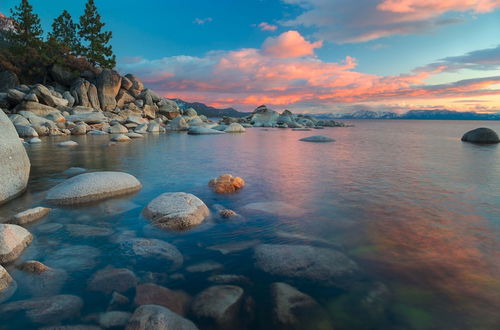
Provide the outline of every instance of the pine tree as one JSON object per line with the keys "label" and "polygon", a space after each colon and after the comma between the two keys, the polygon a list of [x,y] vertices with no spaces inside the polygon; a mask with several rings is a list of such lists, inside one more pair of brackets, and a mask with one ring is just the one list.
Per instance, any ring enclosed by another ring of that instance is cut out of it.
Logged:
{"label": "pine tree", "polygon": [[49,38],[54,40],[61,46],[66,50],[66,53],[71,53],[76,54],[80,48],[79,40],[77,36],[77,24],[74,23],[71,16],[67,10],[64,10],[54,21],[52,25],[52,31],[49,35]]}
{"label": "pine tree", "polygon": [[116,58],[112,50],[112,46],[108,44],[112,37],[112,32],[108,31],[101,31],[105,24],[101,22],[101,17],[95,5],[94,0],[89,0],[86,4],[84,14],[80,17],[79,34],[84,44],[81,48],[81,55],[85,56],[92,64],[107,68],[113,68],[116,64]]}
{"label": "pine tree", "polygon": [[9,34],[9,39],[23,47],[38,47],[40,43],[43,32],[38,15],[33,12],[33,9],[28,0],[21,0],[20,4],[11,10],[12,18],[14,21],[15,29],[16,30]]}

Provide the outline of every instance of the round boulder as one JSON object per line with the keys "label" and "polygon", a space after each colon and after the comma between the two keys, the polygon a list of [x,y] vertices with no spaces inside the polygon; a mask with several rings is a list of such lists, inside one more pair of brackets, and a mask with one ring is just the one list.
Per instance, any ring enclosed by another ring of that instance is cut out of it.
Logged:
{"label": "round boulder", "polygon": [[0,168],[2,169],[0,172],[0,204],[1,204],[17,196],[24,191],[27,185],[30,171],[30,162],[25,149],[17,133],[16,129],[4,112],[0,110]]}
{"label": "round boulder", "polygon": [[126,330],[140,330],[159,329],[194,330],[198,330],[195,324],[170,310],[162,306],[154,305],[142,305],[135,310],[126,327]]}
{"label": "round boulder", "polygon": [[239,177],[235,177],[230,174],[225,174],[220,176],[209,181],[209,185],[213,190],[213,191],[217,193],[224,194],[233,193],[245,186],[245,181]]}
{"label": "round boulder", "polygon": [[8,263],[17,259],[27,246],[32,242],[33,236],[24,228],[17,225],[7,224],[0,224],[0,264]]}
{"label": "round boulder", "polygon": [[95,172],[91,173],[86,173],[78,175],[67,180],[49,190],[46,197],[47,201],[53,204],[60,205],[71,205],[98,201],[113,197],[136,192],[142,188],[141,183],[133,176],[129,174],[121,172]]}
{"label": "round boulder", "polygon": [[180,192],[175,193],[165,193],[159,196],[149,203],[143,211],[143,216],[152,221],[153,224],[162,228],[178,230],[188,229],[203,222],[205,218],[209,216],[209,209],[199,198],[191,194]]}
{"label": "round boulder", "polygon": [[246,130],[241,124],[237,123],[231,123],[224,131],[227,133],[242,133],[246,131]]}
{"label": "round boulder", "polygon": [[469,131],[462,136],[461,140],[465,142],[475,143],[480,144],[492,144],[499,143],[500,141],[499,137],[496,132],[491,129],[487,128],[479,128]]}

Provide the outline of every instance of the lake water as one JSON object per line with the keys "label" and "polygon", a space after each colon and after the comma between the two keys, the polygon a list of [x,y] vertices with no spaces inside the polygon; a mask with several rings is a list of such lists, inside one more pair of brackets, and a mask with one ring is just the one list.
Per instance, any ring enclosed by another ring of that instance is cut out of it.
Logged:
{"label": "lake water", "polygon": [[[500,122],[444,121],[353,121],[354,127],[299,132],[290,130],[253,128],[240,135],[192,136],[183,133],[151,134],[140,140],[108,146],[109,137],[93,136],[71,137],[81,145],[72,149],[57,148],[56,143],[67,138],[44,138],[43,144],[27,146],[32,165],[29,189],[23,196],[2,207],[0,214],[5,217],[35,205],[42,205],[45,191],[68,177],[61,173],[70,167],[82,167],[92,171],[122,171],[137,176],[144,188],[135,194],[83,207],[55,209],[44,219],[27,227],[35,236],[33,243],[15,263],[35,259],[67,272],[60,288],[37,287],[30,278],[11,266],[7,267],[18,283],[18,291],[8,302],[55,293],[76,294],[84,300],[81,317],[63,324],[96,324],[96,315],[107,310],[111,295],[86,290],[88,281],[95,272],[109,265],[131,269],[143,283],[155,283],[173,290],[182,290],[192,296],[214,284],[207,279],[216,274],[234,274],[246,276],[249,281],[236,284],[244,288],[246,303],[238,316],[247,329],[273,329],[269,286],[276,281],[286,282],[312,297],[321,305],[335,329],[499,329],[500,320],[500,145],[480,146],[460,142],[462,133],[477,127],[489,127],[500,133]],[[331,287],[322,283],[272,276],[255,268],[252,246],[260,243],[309,245],[341,251],[359,265],[363,277],[347,288]],[[147,203],[163,192],[190,192],[204,201],[215,215],[198,227],[186,232],[170,232],[150,227],[140,213]],[[119,245],[129,237],[153,238],[169,242],[179,249],[184,259],[182,267],[169,271],[161,262],[145,263],[122,253]],[[215,195],[207,185],[209,179],[225,173],[243,177],[248,184],[240,192],[230,195]],[[290,204],[277,214],[247,211],[244,206],[251,203],[275,201]],[[242,218],[224,220],[217,217],[213,206],[218,204],[238,212]],[[28,329],[36,326],[18,318],[0,325],[0,329]],[[301,137],[323,135],[334,138],[337,142],[320,144],[300,142]],[[212,246],[244,242],[242,249],[224,254]],[[204,272],[188,271],[189,266],[210,260],[214,269]],[[82,255],[70,253],[74,245],[95,247]],[[73,224],[99,227],[100,231],[88,233]],[[194,320],[202,330],[208,326],[192,318],[188,311],[186,317]],[[133,312],[134,306],[131,302],[121,310]],[[134,289],[123,293],[133,301]]]}

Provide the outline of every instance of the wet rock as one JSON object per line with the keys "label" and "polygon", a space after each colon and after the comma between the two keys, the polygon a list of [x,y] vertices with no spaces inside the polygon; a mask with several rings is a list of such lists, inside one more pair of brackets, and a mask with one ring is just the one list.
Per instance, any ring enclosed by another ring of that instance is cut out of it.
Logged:
{"label": "wet rock", "polygon": [[13,320],[25,319],[27,321],[37,324],[53,324],[76,317],[83,306],[83,302],[81,298],[73,295],[57,295],[55,296],[29,299],[12,302],[6,304],[0,305],[0,320],[7,322]]}
{"label": "wet rock", "polygon": [[138,280],[134,273],[130,270],[125,268],[120,268],[108,267],[103,269],[96,272],[89,281],[88,286],[88,290],[92,291],[96,291],[103,292],[109,294],[114,291],[119,293],[123,293],[136,286],[138,282]]}
{"label": "wet rock", "polygon": [[73,176],[81,174],[86,172],[87,171],[85,168],[77,167],[71,167],[69,168],[63,172],[61,173],[64,175],[69,176]]}
{"label": "wet rock", "polygon": [[195,297],[191,308],[194,316],[202,321],[206,321],[211,323],[220,329],[237,329],[240,310],[244,291],[241,287],[230,285],[217,285],[204,290]]}
{"label": "wet rock", "polygon": [[228,254],[245,250],[255,246],[256,245],[260,243],[260,241],[258,240],[252,240],[248,241],[238,241],[227,243],[220,244],[207,247],[207,249],[217,251],[223,254],[224,255]]}
{"label": "wet rock", "polygon": [[68,141],[64,141],[57,144],[60,147],[74,147],[78,146],[78,143],[74,141],[70,140]]}
{"label": "wet rock", "polygon": [[25,225],[36,221],[44,217],[49,214],[51,210],[50,208],[40,207],[34,207],[36,208],[29,209],[19,213],[13,216],[9,221],[9,223],[19,225]]}
{"label": "wet rock", "polygon": [[496,132],[491,129],[487,128],[479,128],[469,131],[463,135],[461,141],[468,142],[480,144],[495,144],[500,142],[499,137]]}
{"label": "wet rock", "polygon": [[286,245],[262,244],[255,247],[254,251],[255,263],[257,268],[269,274],[293,279],[297,279],[310,281],[320,285],[330,286],[345,287],[349,286],[360,277],[360,270],[357,264],[342,253],[331,249],[320,248],[304,245]]}
{"label": "wet rock", "polygon": [[38,232],[45,233],[51,233],[63,228],[63,225],[59,223],[45,223],[40,225],[36,228]]}
{"label": "wet rock", "polygon": [[90,246],[80,245],[73,245],[58,250],[52,253],[45,259],[44,263],[49,266],[55,268],[61,268],[70,271],[77,271],[94,268],[96,264],[96,258],[100,255],[100,251],[96,248]]}
{"label": "wet rock", "polygon": [[122,327],[126,326],[132,314],[127,312],[117,311],[111,311],[101,314],[99,317],[99,323],[101,327],[105,329],[110,328]]}
{"label": "wet rock", "polygon": [[209,181],[209,187],[211,187],[213,191],[217,193],[224,194],[233,193],[245,186],[245,182],[242,178],[238,177],[234,177],[230,174],[225,174],[220,176]]}
{"label": "wet rock", "polygon": [[183,262],[183,256],[176,247],[171,244],[155,239],[136,238],[123,241],[120,244],[121,249],[126,256],[134,256],[152,260],[161,261],[161,265],[164,270],[175,270],[181,267]]}
{"label": "wet rock", "polygon": [[129,298],[119,293],[115,292],[113,292],[109,303],[108,310],[112,310],[124,308],[124,306],[128,305],[130,302]]}
{"label": "wet rock", "polygon": [[150,283],[139,285],[136,289],[136,295],[134,301],[134,305],[157,305],[165,307],[180,315],[186,315],[188,311],[191,300],[191,297],[183,291],[175,290],[171,290],[165,287]]}
{"label": "wet rock", "polygon": [[217,274],[219,275],[214,275],[210,276],[207,280],[210,282],[217,284],[240,284],[247,285],[251,284],[251,281],[246,277],[242,275],[230,274]]}
{"label": "wet rock", "polygon": [[121,172],[95,172],[83,174],[73,177],[50,189],[47,194],[46,199],[50,203],[58,205],[71,205],[98,201],[109,198],[136,192],[142,188],[141,183],[133,176],[129,174]]}
{"label": "wet rock", "polygon": [[69,224],[65,226],[71,236],[78,237],[102,237],[109,236],[113,234],[113,230],[108,228],[99,227],[79,224]]}
{"label": "wet rock", "polygon": [[219,212],[219,216],[223,218],[230,218],[239,216],[235,211],[228,209],[224,209]]}
{"label": "wet rock", "polygon": [[242,133],[246,131],[246,130],[241,124],[237,123],[231,123],[224,131],[227,133]]}
{"label": "wet rock", "polygon": [[14,126],[4,112],[0,110],[0,139],[1,143],[0,154],[0,168],[2,169],[0,172],[0,204],[1,204],[17,196],[25,190],[30,172],[30,162],[25,149],[21,142]]}
{"label": "wet rock", "polygon": [[303,330],[332,330],[333,328],[327,314],[312,297],[299,291],[295,288],[285,283],[273,283],[271,286],[273,309],[273,318],[278,329]]}
{"label": "wet rock", "polygon": [[17,225],[9,224],[0,224],[0,264],[5,264],[13,261],[18,258],[27,246],[32,242],[33,236],[25,229]]}
{"label": "wet rock", "polygon": [[195,324],[179,315],[164,307],[156,305],[142,305],[135,310],[125,330],[168,330],[172,329],[179,330],[196,330],[198,329]]}
{"label": "wet rock", "polygon": [[307,142],[314,142],[321,143],[330,142],[334,142],[335,140],[331,138],[323,136],[312,136],[308,137],[300,139],[300,141]]}
{"label": "wet rock", "polygon": [[17,288],[17,284],[16,283],[7,271],[0,264],[0,303],[1,303],[9,299],[15,292]]}
{"label": "wet rock", "polygon": [[127,142],[131,141],[131,138],[126,135],[122,134],[117,134],[119,135],[114,135],[111,139],[111,141],[118,142]]}
{"label": "wet rock", "polygon": [[179,116],[173,119],[169,122],[169,126],[170,130],[177,131],[184,131],[188,130],[189,126],[183,117]]}
{"label": "wet rock", "polygon": [[27,261],[16,268],[23,272],[22,274],[18,272],[16,276],[23,284],[21,290],[24,292],[28,292],[30,296],[49,296],[58,294],[65,283],[67,279],[67,274],[64,270],[51,268],[37,261]]}
{"label": "wet rock", "polygon": [[206,261],[194,264],[187,267],[186,266],[186,271],[190,273],[198,273],[209,272],[223,269],[224,267],[223,265],[217,262],[211,260],[207,260],[209,261]]}
{"label": "wet rock", "polygon": [[216,130],[208,128],[202,127],[190,127],[188,131],[188,134],[195,135],[210,135],[221,134],[225,134],[225,132],[223,132]]}
{"label": "wet rock", "polygon": [[39,261],[29,260],[17,266],[17,268],[23,271],[28,273],[39,274],[43,273],[51,269]]}
{"label": "wet rock", "polygon": [[132,132],[131,133],[127,133],[126,136],[131,139],[143,138],[144,136],[138,133]]}
{"label": "wet rock", "polygon": [[205,204],[197,197],[191,194],[179,192],[177,193],[165,193],[159,196],[149,203],[143,211],[143,216],[152,221],[153,224],[161,228],[180,230],[188,229],[201,223],[208,217],[210,212]]}

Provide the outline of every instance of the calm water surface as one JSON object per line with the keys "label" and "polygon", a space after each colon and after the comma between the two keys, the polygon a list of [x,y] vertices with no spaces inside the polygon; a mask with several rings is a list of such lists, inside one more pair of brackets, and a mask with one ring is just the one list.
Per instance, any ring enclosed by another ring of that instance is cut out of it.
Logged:
{"label": "calm water surface", "polygon": [[[45,138],[42,144],[27,147],[32,165],[29,190],[24,196],[0,208],[3,217],[35,205],[43,205],[45,191],[68,177],[61,173],[70,167],[83,167],[89,170],[123,171],[135,175],[145,187],[137,194],[78,208],[55,209],[47,218],[28,227],[35,237],[34,241],[17,262],[34,259],[66,269],[68,276],[59,292],[79,295],[85,302],[81,319],[68,322],[74,324],[92,322],[92,316],[107,309],[110,297],[85,290],[88,280],[95,271],[110,265],[129,268],[136,273],[143,283],[151,282],[194,295],[211,285],[206,279],[212,274],[238,274],[247,276],[252,282],[241,286],[255,302],[255,313],[241,313],[249,329],[273,329],[269,313],[269,285],[276,280],[255,270],[251,248],[224,255],[207,247],[219,244],[242,242],[285,244],[302,244],[339,249],[359,264],[363,271],[364,281],[347,290],[327,288],[319,284],[281,279],[313,297],[327,310],[335,329],[499,329],[500,322],[500,146],[479,146],[460,142],[461,135],[469,129],[486,126],[500,132],[500,122],[435,121],[352,121],[354,128],[330,128],[309,132],[253,128],[240,135],[192,136],[182,133],[147,135],[145,139],[107,147],[109,137],[91,136],[71,137],[81,145],[73,149],[58,148],[55,143],[68,138]],[[144,206],[162,192],[193,192],[212,209],[217,203],[242,214],[242,219],[225,221],[215,216],[199,227],[186,232],[168,232],[152,228],[140,214]],[[127,236],[162,239],[176,246],[184,256],[184,267],[173,272],[146,266],[121,255],[117,241]],[[208,180],[225,172],[243,177],[248,185],[235,195],[215,195],[207,186]],[[249,213],[243,208],[247,203],[281,201],[300,208],[301,212],[283,212],[279,214]],[[74,245],[89,245],[99,250],[82,266],[74,257],[58,258],[61,249]],[[43,290],[29,290],[29,280],[9,266],[20,287],[10,301],[48,294]],[[208,260],[220,263],[224,268],[202,273],[189,273],[185,267]],[[72,229],[71,224],[85,224],[107,229],[104,236],[85,236]],[[301,137],[319,134],[337,139],[335,143],[321,144],[298,142]],[[17,329],[35,327],[24,320],[16,320],[0,328]],[[365,304],[368,296],[375,297],[373,304]]]}

